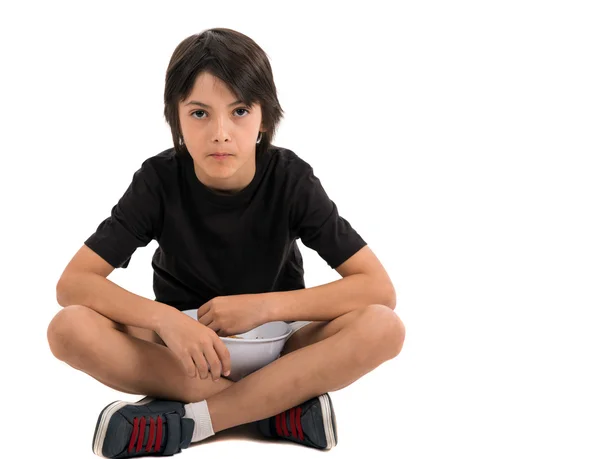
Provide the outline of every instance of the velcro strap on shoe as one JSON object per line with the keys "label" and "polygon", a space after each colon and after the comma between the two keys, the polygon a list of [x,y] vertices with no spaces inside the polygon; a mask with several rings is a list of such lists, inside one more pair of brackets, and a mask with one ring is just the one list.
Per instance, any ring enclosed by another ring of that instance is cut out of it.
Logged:
{"label": "velcro strap on shoe", "polygon": [[166,436],[166,442],[164,450],[162,453],[164,455],[173,455],[177,453],[181,452],[180,441],[181,443],[181,418],[179,414],[173,413],[165,414],[167,427]]}
{"label": "velcro strap on shoe", "polygon": [[194,420],[189,418],[181,418],[181,428],[182,432],[181,433],[180,445],[181,449],[186,448],[190,445],[193,435],[195,424]]}

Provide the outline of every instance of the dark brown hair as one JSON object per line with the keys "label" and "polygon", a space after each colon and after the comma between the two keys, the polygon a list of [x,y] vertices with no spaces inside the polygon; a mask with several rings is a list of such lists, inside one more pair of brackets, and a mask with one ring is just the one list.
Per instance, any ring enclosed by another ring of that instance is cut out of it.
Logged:
{"label": "dark brown hair", "polygon": [[225,28],[213,28],[188,37],[177,46],[172,55],[166,72],[164,98],[164,116],[171,129],[176,155],[189,154],[185,146],[178,143],[182,136],[179,120],[178,104],[189,96],[198,75],[203,72],[207,72],[223,81],[236,96],[245,104],[250,105],[256,102],[260,103],[262,114],[262,122],[267,131],[262,133],[262,138],[256,149],[257,155],[262,154],[270,145],[284,112],[279,103],[270,64],[267,55],[252,39],[237,31]]}

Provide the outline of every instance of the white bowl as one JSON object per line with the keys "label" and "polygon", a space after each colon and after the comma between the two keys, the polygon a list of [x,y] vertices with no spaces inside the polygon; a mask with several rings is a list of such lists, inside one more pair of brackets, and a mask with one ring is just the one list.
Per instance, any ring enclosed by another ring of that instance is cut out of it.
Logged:
{"label": "white bowl", "polygon": [[[283,321],[275,321],[266,323],[242,334],[238,334],[239,338],[232,338],[220,337],[229,351],[231,363],[231,374],[226,378],[237,381],[251,373],[267,365],[275,360],[279,357],[287,339],[292,332],[291,326]],[[182,311],[187,315],[197,320],[197,309]]]}

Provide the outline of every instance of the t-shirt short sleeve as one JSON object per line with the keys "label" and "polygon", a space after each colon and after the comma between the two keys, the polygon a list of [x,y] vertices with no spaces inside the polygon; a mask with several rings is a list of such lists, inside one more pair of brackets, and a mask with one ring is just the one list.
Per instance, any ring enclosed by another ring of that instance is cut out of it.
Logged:
{"label": "t-shirt short sleeve", "polygon": [[157,237],[162,211],[160,184],[158,177],[149,163],[145,161],[140,169],[134,173],[132,181],[116,205],[112,208],[110,216],[100,223],[96,231],[83,243],[99,255],[115,268],[126,268],[129,264],[132,255],[137,248],[146,246],[149,242]]}
{"label": "t-shirt short sleeve", "polygon": [[331,268],[335,269],[367,244],[349,222],[339,215],[336,204],[329,198],[320,181],[314,174],[312,167],[307,165],[307,170],[298,177],[297,191],[294,196],[291,209],[290,224],[293,232],[298,235],[304,245],[316,251],[328,264]]}

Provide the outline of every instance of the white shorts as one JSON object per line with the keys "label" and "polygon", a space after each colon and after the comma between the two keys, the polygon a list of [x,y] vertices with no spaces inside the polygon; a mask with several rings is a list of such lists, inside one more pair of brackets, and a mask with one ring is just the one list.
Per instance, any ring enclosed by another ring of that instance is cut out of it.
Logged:
{"label": "white shorts", "polygon": [[287,339],[293,335],[296,331],[313,322],[311,321],[294,321],[290,322],[286,322],[291,326],[293,332],[289,335]]}

